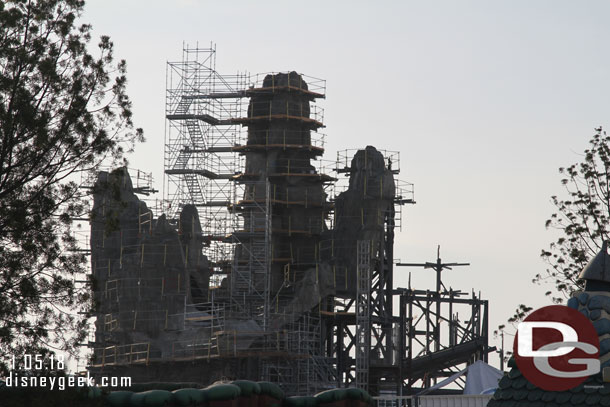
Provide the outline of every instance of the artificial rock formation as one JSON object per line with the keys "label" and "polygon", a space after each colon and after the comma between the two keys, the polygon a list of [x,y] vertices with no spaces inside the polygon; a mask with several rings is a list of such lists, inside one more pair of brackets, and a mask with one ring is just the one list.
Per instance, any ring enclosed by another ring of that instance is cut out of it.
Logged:
{"label": "artificial rock formation", "polygon": [[[179,343],[209,335],[201,325],[185,318],[185,306],[190,312],[190,317],[205,314],[194,305],[207,300],[209,273],[207,259],[202,254],[201,229],[196,208],[190,205],[185,206],[181,212],[178,230],[167,222],[164,215],[155,220],[146,204],[138,199],[134,192],[130,177],[126,169],[121,168],[110,173],[100,171],[94,190],[91,218],[91,237],[95,324],[96,330],[94,364],[118,363],[137,359],[145,353],[149,359],[171,358],[180,348]],[[145,348],[133,344],[147,344]]]}
{"label": "artificial rock formation", "polygon": [[[265,76],[261,89],[251,94],[247,117],[242,123],[249,128],[247,144],[241,151],[245,156],[245,172],[236,180],[244,185],[245,191],[243,199],[235,206],[244,220],[244,228],[233,235],[239,243],[236,252],[236,264],[232,276],[232,292],[235,298],[243,298],[243,308],[248,303],[254,317],[262,317],[265,300],[260,293],[268,293],[270,298],[277,298],[276,308],[289,306],[298,315],[298,310],[309,310],[320,302],[320,270],[318,250],[321,235],[327,229],[325,221],[329,208],[323,183],[333,180],[325,174],[319,174],[310,162],[324,151],[311,145],[311,131],[323,125],[310,116],[310,102],[316,96],[308,91],[307,84],[299,74],[291,72]],[[269,278],[265,268],[266,264],[269,268]],[[295,292],[304,293],[297,296],[295,301]]]}
{"label": "artificial rock formation", "polygon": [[395,185],[392,172],[386,165],[383,155],[372,146],[368,146],[363,150],[359,150],[354,156],[351,162],[350,170],[349,188],[335,199],[335,226],[332,231],[326,233],[327,239],[334,243],[330,246],[325,244],[325,250],[323,254],[327,263],[334,268],[336,277],[336,292],[338,296],[352,298],[356,292],[356,256],[358,240],[371,240],[371,246],[378,258],[384,258],[384,240],[388,237],[384,227],[386,218],[391,217],[393,222],[394,211]]}

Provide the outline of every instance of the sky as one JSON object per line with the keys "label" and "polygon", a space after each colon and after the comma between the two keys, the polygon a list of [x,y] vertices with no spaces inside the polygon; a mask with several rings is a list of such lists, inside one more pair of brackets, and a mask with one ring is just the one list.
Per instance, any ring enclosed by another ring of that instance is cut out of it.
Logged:
{"label": "sky", "polygon": [[[558,168],[579,161],[596,127],[609,124],[610,55],[608,51],[610,3],[606,1],[517,0],[479,1],[324,1],[288,2],[284,1],[126,0],[88,0],[82,20],[93,25],[95,35],[108,34],[115,43],[116,56],[128,60],[128,92],[133,101],[134,122],[144,129],[147,142],[138,146],[129,166],[152,172],[162,190],[166,61],[180,61],[183,44],[206,46],[216,43],[218,72],[228,74],[294,70],[327,80],[326,99],[318,104],[325,109],[326,159],[335,159],[337,150],[370,146],[401,152],[401,179],[415,184],[416,205],[403,208],[403,225],[395,244],[395,257],[404,262],[434,261],[439,243],[443,261],[470,262],[471,266],[444,272],[444,285],[469,292],[473,289],[490,301],[490,331],[507,320],[520,302],[537,308],[551,303],[544,293],[553,287],[532,285],[532,278],[546,269],[539,255],[557,235],[543,226],[553,211],[549,197],[563,193]],[[406,286],[410,270],[412,287],[425,289],[435,286],[432,271],[397,268],[394,286]],[[499,360],[494,355],[489,359],[496,368]]]}

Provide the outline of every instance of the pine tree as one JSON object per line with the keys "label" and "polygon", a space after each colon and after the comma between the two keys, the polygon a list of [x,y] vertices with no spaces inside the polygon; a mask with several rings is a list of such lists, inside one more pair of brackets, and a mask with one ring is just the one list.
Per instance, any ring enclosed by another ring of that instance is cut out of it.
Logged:
{"label": "pine tree", "polygon": [[94,53],[89,53],[91,25],[76,25],[84,6],[83,0],[11,0],[0,2],[0,354],[7,355],[57,347],[72,350],[84,338],[86,322],[77,312],[86,311],[90,303],[85,292],[79,293],[74,283],[75,277],[86,272],[86,256],[77,250],[78,244],[73,233],[74,218],[87,216],[85,190],[79,188],[80,173],[94,169],[104,162],[124,163],[124,155],[139,141],[143,141],[142,129],[135,129],[132,120],[131,102],[126,93],[126,61],[114,61],[113,44],[108,37],[102,35]]}

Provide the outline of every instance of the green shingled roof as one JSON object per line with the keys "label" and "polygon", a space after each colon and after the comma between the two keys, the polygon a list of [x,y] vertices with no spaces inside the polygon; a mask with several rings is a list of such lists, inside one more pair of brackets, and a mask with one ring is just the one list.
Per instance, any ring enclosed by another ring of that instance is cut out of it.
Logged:
{"label": "green shingled roof", "polygon": [[603,383],[601,374],[592,376],[579,386],[568,391],[557,392],[539,389],[524,378],[512,359],[509,364],[512,368],[509,373],[500,380],[498,389],[487,407],[573,407],[610,406],[610,383]]}

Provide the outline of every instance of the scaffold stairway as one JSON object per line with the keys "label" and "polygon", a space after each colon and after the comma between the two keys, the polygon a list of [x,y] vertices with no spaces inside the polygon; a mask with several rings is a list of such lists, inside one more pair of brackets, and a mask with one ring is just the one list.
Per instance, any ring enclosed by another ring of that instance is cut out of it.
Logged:
{"label": "scaffold stairway", "polygon": [[192,103],[193,98],[185,95],[183,95],[180,99],[178,104],[174,112],[174,114],[186,114],[188,111]]}
{"label": "scaffold stairway", "polygon": [[205,143],[202,130],[198,121],[191,119],[187,119],[185,122],[188,132],[192,145],[192,149],[198,150],[205,149]]}
{"label": "scaffold stairway", "polygon": [[184,179],[191,198],[193,204],[200,204],[204,202],[204,195],[199,182],[198,175],[196,174],[184,174]]}
{"label": "scaffold stairway", "polygon": [[177,158],[172,167],[172,169],[178,169],[182,170],[187,168],[189,160],[191,156],[191,152],[189,150],[183,149],[184,150],[180,150]]}

